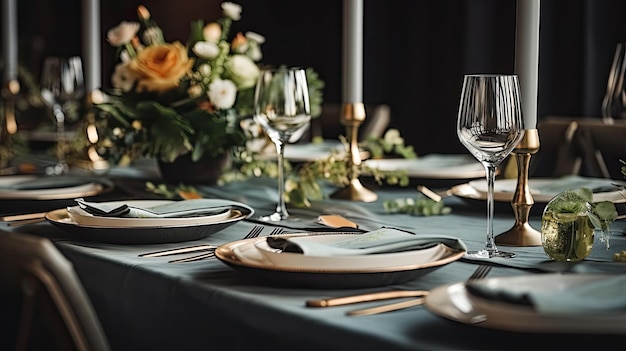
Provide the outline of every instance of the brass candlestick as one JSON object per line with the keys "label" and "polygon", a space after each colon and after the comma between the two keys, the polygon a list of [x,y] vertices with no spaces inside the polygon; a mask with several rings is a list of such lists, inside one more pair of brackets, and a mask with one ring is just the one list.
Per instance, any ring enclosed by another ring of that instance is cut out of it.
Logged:
{"label": "brass candlestick", "polygon": [[516,157],[517,171],[517,186],[511,203],[515,216],[515,223],[511,229],[495,237],[495,244],[509,246],[542,246],[540,232],[531,227],[528,221],[530,209],[535,204],[529,189],[528,172],[531,154],[535,154],[539,149],[540,143],[537,129],[530,130],[526,130],[523,138],[518,145],[512,152]]}
{"label": "brass candlestick", "polygon": [[358,129],[360,125],[366,118],[365,109],[363,103],[344,103],[342,107],[341,123],[346,126],[347,139],[349,140],[348,176],[350,180],[349,184],[345,187],[338,190],[331,195],[331,198],[369,202],[377,201],[377,194],[366,188],[361,184],[358,178],[359,172],[358,168],[361,163],[360,151],[358,145]]}

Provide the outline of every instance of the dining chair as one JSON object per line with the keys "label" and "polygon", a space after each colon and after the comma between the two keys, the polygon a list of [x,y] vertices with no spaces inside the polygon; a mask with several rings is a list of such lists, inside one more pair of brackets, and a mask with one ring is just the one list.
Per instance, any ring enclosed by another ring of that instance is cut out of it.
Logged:
{"label": "dining chair", "polygon": [[626,120],[617,120],[609,122],[599,118],[579,117],[548,116],[538,123],[540,142],[540,149],[535,157],[531,158],[530,173],[534,176],[553,176],[557,177],[570,174],[577,174],[592,177],[619,179],[623,177],[620,172],[621,166],[619,159],[626,157]]}
{"label": "dining chair", "polygon": [[0,349],[23,350],[110,350],[110,346],[94,309],[70,261],[65,258],[49,239],[24,233],[0,231],[0,312],[0,327],[3,331],[0,335]]}

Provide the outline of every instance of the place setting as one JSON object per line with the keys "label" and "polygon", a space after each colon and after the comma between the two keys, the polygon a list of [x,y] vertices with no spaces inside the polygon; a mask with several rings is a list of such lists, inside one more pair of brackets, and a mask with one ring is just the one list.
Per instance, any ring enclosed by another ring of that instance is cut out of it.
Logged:
{"label": "place setting", "polygon": [[360,233],[335,231],[290,233],[286,231],[280,234],[234,241],[219,246],[214,252],[217,258],[249,278],[260,283],[288,287],[330,288],[351,288],[387,285],[408,281],[435,270],[462,257],[466,251],[466,245],[458,238],[439,235],[416,234],[395,228],[383,227],[376,230]]}
{"label": "place setting", "polygon": [[230,226],[253,215],[255,210],[244,203],[221,199],[159,200],[133,200],[94,202],[78,198],[73,205],[47,212],[44,217],[48,222],[65,232],[78,239],[98,242],[128,244],[145,244],[179,242],[201,239]]}

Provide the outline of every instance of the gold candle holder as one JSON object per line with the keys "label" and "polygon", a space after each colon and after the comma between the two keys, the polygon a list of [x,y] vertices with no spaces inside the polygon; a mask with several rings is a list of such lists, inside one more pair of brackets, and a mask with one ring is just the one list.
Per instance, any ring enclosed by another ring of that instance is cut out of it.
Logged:
{"label": "gold candle holder", "polygon": [[[11,151],[13,139],[13,135],[17,133],[18,129],[15,113],[15,100],[20,91],[20,85],[18,80],[9,80],[3,88],[0,93],[4,103],[4,110],[2,114],[0,114],[0,148]],[[7,166],[10,161],[11,160],[2,158],[4,159],[0,163],[0,168]]]}
{"label": "gold candle holder", "polygon": [[366,188],[361,184],[358,178],[359,174],[358,168],[362,162],[358,145],[358,128],[366,118],[365,109],[363,103],[344,103],[342,107],[341,123],[346,126],[346,132],[349,143],[348,176],[350,180],[349,184],[345,187],[338,190],[331,195],[331,198],[367,202],[372,202],[377,200],[377,194]]}
{"label": "gold candle holder", "polygon": [[541,233],[530,226],[528,221],[530,210],[534,203],[529,187],[528,176],[528,171],[531,155],[536,153],[539,149],[540,143],[537,129],[525,130],[523,138],[512,153],[516,156],[517,172],[517,186],[511,203],[515,216],[515,223],[511,229],[496,236],[495,239],[496,244],[507,246],[541,246]]}

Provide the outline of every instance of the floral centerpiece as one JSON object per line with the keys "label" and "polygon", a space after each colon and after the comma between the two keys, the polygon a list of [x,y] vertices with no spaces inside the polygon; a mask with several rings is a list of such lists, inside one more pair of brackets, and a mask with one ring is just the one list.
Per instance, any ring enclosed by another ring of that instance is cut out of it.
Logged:
{"label": "floral centerpiece", "polygon": [[[155,157],[164,162],[172,162],[182,155],[189,155],[194,163],[204,156],[215,157],[226,154],[234,148],[245,146],[248,137],[241,122],[251,116],[255,83],[260,71],[259,63],[262,58],[261,46],[265,40],[263,36],[254,32],[238,33],[231,39],[229,33],[232,23],[240,19],[242,7],[234,3],[226,2],[221,4],[222,16],[214,22],[206,23],[202,20],[192,22],[189,37],[185,45],[179,41],[166,42],[161,29],[151,17],[150,12],[142,5],[137,10],[139,21],[124,21],[107,32],[107,41],[117,48],[118,61],[111,79],[112,89],[106,93],[102,102],[94,103],[95,110],[106,136],[99,144],[99,152],[117,163],[124,163],[142,157]],[[320,85],[315,72],[308,68],[312,91],[312,105],[321,103]]]}

